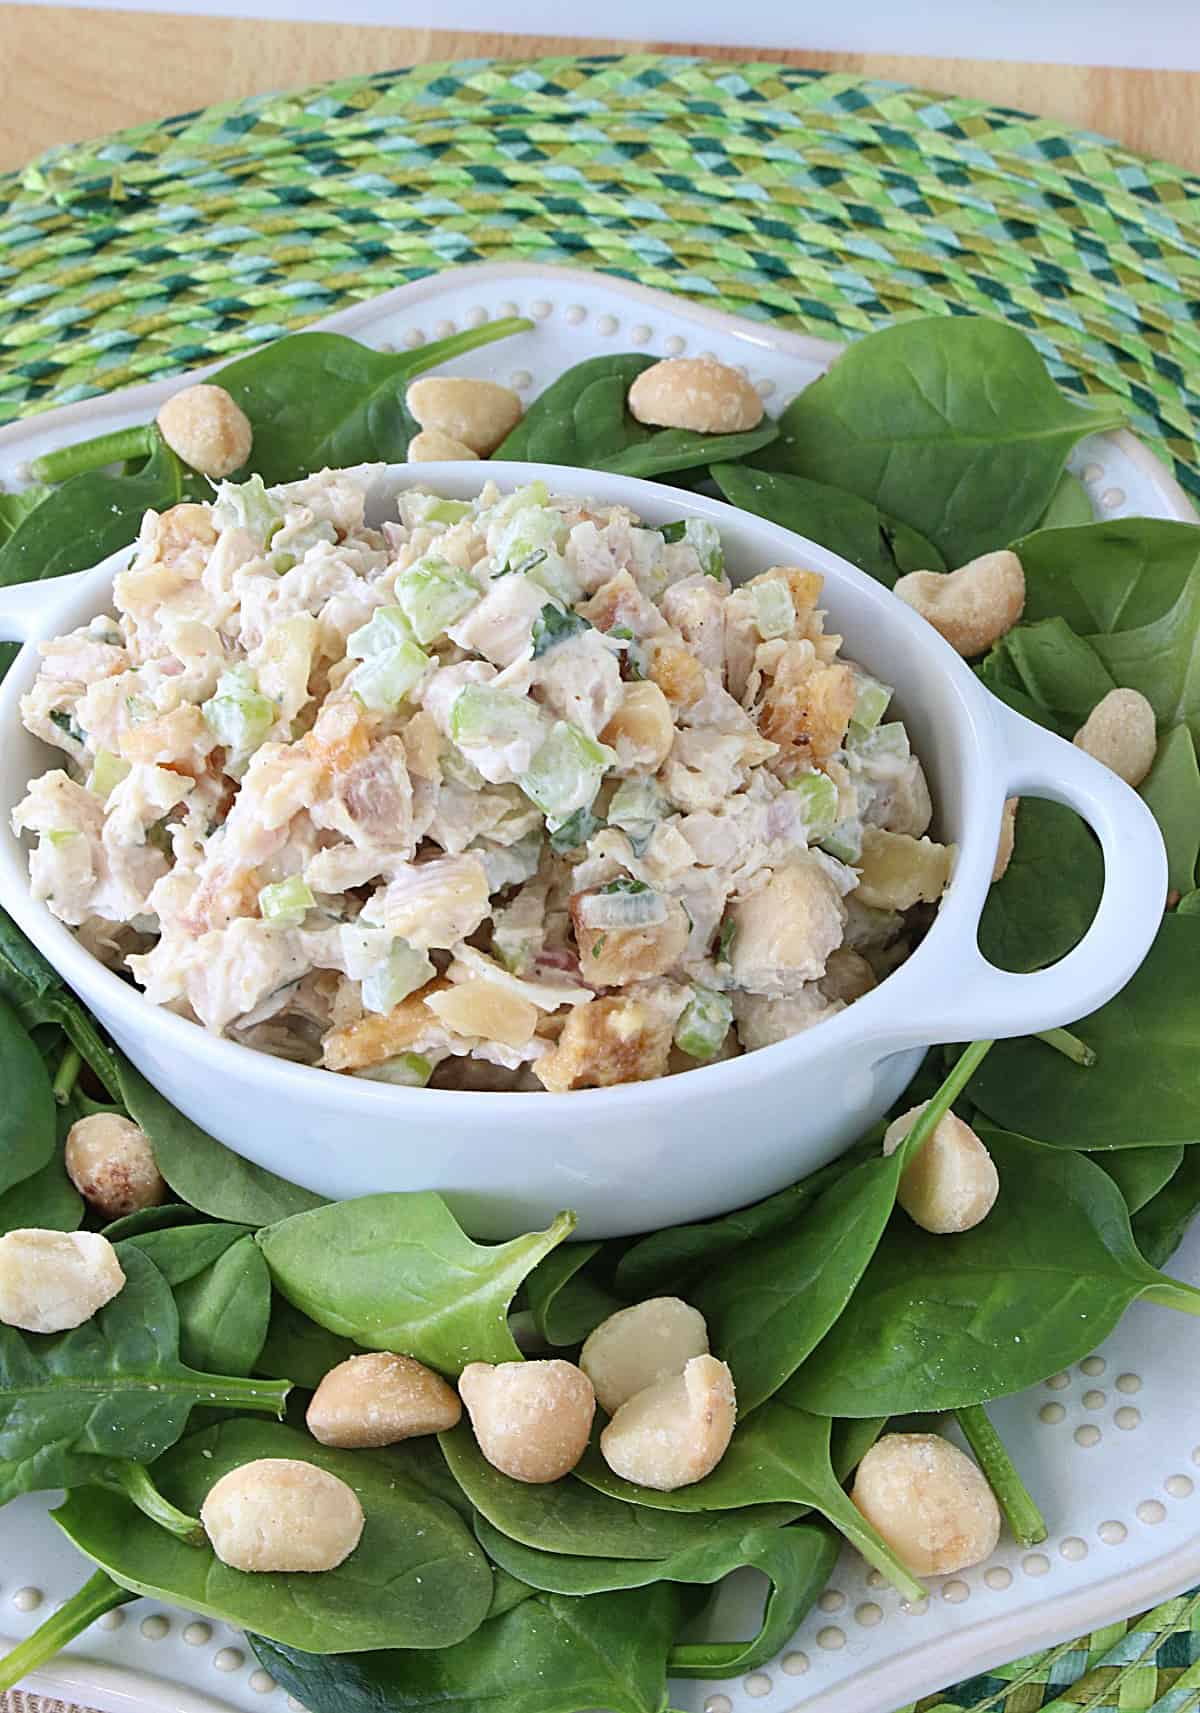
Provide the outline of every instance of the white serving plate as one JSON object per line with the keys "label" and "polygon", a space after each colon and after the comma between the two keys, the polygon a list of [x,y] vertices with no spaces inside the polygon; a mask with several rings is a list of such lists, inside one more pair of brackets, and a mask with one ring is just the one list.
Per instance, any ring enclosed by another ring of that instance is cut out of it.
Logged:
{"label": "white serving plate", "polygon": [[[993,1417],[1047,1517],[1050,1539],[1031,1553],[1005,1539],[991,1561],[957,1577],[931,1579],[929,1600],[911,1611],[853,1553],[844,1553],[828,1590],[781,1657],[741,1681],[674,1683],[670,1705],[690,1713],[886,1713],[924,1694],[1168,1599],[1200,1580],[1200,1434],[1190,1377],[1200,1370],[1200,1320],[1136,1304],[1115,1334],[1073,1372],[993,1407]],[[507,382],[530,400],[566,367],[589,356],[632,348],[668,355],[708,353],[744,367],[774,411],[827,368],[839,346],[719,313],[621,281],[569,269],[502,264],[474,266],[411,284],[319,323],[377,346],[421,343],[484,320],[523,312],[535,320],[535,331],[455,359],[448,369]],[[24,1688],[115,1713],[220,1713],[284,1708],[288,1699],[255,1664],[239,1632],[141,1599],[101,1620]],[[52,1501],[42,1495],[16,1501],[0,1514],[0,1640],[21,1638],[82,1583],[91,1568],[45,1518]],[[1126,432],[1084,440],[1071,456],[1099,518],[1142,514],[1198,522],[1186,496],[1158,459]],[[31,457],[86,436],[147,420],[179,383],[176,379],[82,402],[0,430],[0,485],[19,486]],[[746,1573],[723,1589],[712,1633],[746,1633],[759,1583]],[[1200,1285],[1200,1228],[1194,1228],[1171,1267],[1178,1276]]]}

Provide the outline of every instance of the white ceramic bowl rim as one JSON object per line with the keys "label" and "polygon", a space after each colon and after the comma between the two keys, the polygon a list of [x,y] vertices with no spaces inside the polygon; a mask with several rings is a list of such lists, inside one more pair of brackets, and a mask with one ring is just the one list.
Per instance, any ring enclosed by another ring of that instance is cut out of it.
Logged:
{"label": "white ceramic bowl rim", "polygon": [[[1014,713],[984,690],[968,667],[926,623],[875,580],[820,545],[718,501],[651,482],[558,465],[431,463],[382,469],[373,491],[381,500],[413,485],[467,498],[489,479],[505,490],[540,479],[554,492],[630,506],[646,518],[693,515],[725,528],[748,525],[775,545],[776,562],[802,562],[823,572],[836,608],[838,583],[853,585],[874,607],[896,650],[910,649],[949,682],[963,733],[977,763],[964,778],[963,835],[950,887],[926,936],[910,958],[873,991],[810,1031],[757,1051],[658,1081],[571,1092],[572,1104],[603,1105],[615,1120],[630,1107],[678,1110],[680,1094],[753,1089],[765,1078],[797,1072],[827,1049],[869,1039],[874,1054],[918,1045],[1023,1034],[1072,1021],[1104,1004],[1130,977],[1153,942],[1166,892],[1166,859],[1156,822],[1135,792],[1088,756]],[[1004,798],[1021,794],[1046,797],[1074,808],[1094,828],[1105,857],[1105,888],[1095,919],[1081,943],[1062,961],[1033,975],[1010,975],[985,961],[975,938],[990,879]],[[315,1076],[327,1082],[329,1071],[285,1061],[217,1035],[146,1000],[140,991],[99,963],[29,890],[24,851],[7,832],[0,834],[0,901],[67,982],[84,994],[95,983],[132,1030],[203,1063],[217,1077],[226,1069],[244,1075],[251,1054],[264,1092],[302,1101]],[[53,582],[0,589],[0,636],[26,645],[0,687],[0,719],[17,720],[16,701],[36,644],[109,605],[112,576],[126,564],[127,547],[94,568]],[[464,1098],[493,1104],[497,1120],[519,1121],[524,1111],[544,1110],[545,1094],[396,1088],[362,1079],[342,1078],[346,1116],[396,1115],[400,1101],[410,1119],[446,1120]]]}

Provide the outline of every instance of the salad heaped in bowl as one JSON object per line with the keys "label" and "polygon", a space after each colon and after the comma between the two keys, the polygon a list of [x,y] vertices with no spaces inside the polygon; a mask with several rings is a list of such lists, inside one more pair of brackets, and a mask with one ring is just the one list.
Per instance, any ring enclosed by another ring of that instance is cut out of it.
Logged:
{"label": "salad heaped in bowl", "polygon": [[781,1040],[843,1009],[906,956],[948,882],[954,851],[929,839],[930,793],[884,682],[841,654],[842,638],[826,631],[821,575],[800,566],[771,566],[734,589],[714,525],[695,519],[651,529],[623,506],[590,507],[533,485],[504,496],[489,482],[472,503],[409,489],[381,530],[363,522],[372,466],[265,489],[260,479],[219,486],[214,501],[146,515],[133,559],[113,584],[114,613],[42,645],[43,666],[21,709],[26,728],[64,752],[64,764],[33,779],[13,825],[38,837],[30,857],[33,890],[108,965],[129,971],[151,1000],[265,1052],[347,1073],[409,1085],[564,1090],[648,1079]]}

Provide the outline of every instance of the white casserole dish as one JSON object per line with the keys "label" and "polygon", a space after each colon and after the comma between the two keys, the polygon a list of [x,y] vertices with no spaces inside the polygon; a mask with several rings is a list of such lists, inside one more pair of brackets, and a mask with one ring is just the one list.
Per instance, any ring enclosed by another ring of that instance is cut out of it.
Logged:
{"label": "white casserole dish", "polygon": [[[816,1029],[758,1052],[661,1081],[559,1096],[400,1089],[284,1062],[220,1038],[154,1005],[98,962],[30,895],[26,852],[9,828],[10,811],[48,761],[47,750],[20,726],[18,702],[37,672],[37,641],[70,630],[105,609],[128,550],[68,579],[0,590],[0,636],[26,644],[0,688],[0,728],[9,733],[0,756],[0,900],[152,1083],[191,1118],[239,1153],[326,1196],[344,1197],[385,1190],[440,1189],[475,1236],[498,1237],[545,1222],[561,1207],[577,1210],[580,1237],[611,1237],[704,1217],[770,1194],[833,1157],[897,1101],[930,1043],[1025,1034],[1072,1021],[1102,1005],[1127,981],[1148,950],[1160,920],[1166,888],[1166,859],[1157,825],[1136,794],[1090,757],[1004,708],[928,625],[875,581],[822,547],[717,501],[624,477],[529,463],[389,467],[374,487],[368,521],[381,522],[400,488],[422,486],[463,499],[490,478],[505,490],[541,478],[553,492],[630,506],[653,524],[693,514],[718,524],[734,581],[777,563],[801,563],[823,572],[832,628],[846,635],[848,655],[896,686],[896,707],[927,770],[936,813],[934,833],[960,847],[954,877],[931,930],[911,959],[874,991]],[[1035,794],[1068,804],[1091,824],[1104,850],[1105,888],[1097,916],[1082,943],[1055,967],[1026,977],[1001,972],[981,958],[975,934],[991,876],[1004,798]]]}

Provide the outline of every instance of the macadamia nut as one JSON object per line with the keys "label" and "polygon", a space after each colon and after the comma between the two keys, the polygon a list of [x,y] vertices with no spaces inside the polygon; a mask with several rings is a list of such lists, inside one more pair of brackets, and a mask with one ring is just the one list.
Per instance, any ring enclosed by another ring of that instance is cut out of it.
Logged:
{"label": "macadamia nut", "polygon": [[592,1332],[582,1347],[579,1365],[591,1381],[601,1407],[611,1416],[633,1396],[660,1380],[681,1374],[691,1358],[709,1353],[706,1322],[700,1312],[675,1296],[652,1298],[612,1314]]}
{"label": "macadamia nut", "polygon": [[226,1565],[245,1572],[318,1572],[336,1568],[356,1549],[362,1534],[365,1518],[357,1495],[346,1482],[316,1465],[298,1459],[266,1458],[246,1463],[217,1479],[201,1507],[200,1518],[216,1556]]}
{"label": "macadamia nut", "polygon": [[325,1374],[309,1405],[305,1420],[310,1432],[321,1444],[349,1448],[380,1447],[411,1438],[448,1430],[456,1425],[461,1416],[461,1404],[451,1385],[415,1359],[404,1355],[372,1352],[347,1359]]}
{"label": "macadamia nut", "polygon": [[[972,1129],[950,1111],[943,1116],[903,1172],[898,1189],[898,1202],[919,1227],[933,1234],[961,1233],[981,1223],[994,1204],[999,1192],[999,1177],[989,1152]],[[889,1125],[884,1135],[883,1154],[890,1155],[900,1146],[926,1108],[927,1102],[913,1108]]]}
{"label": "macadamia nut", "polygon": [[699,1355],[687,1362],[682,1374],[653,1383],[623,1404],[600,1436],[601,1453],[612,1471],[626,1480],[667,1493],[700,1481],[714,1470],[726,1452],[736,1421],[736,1402],[733,1378],[727,1365],[709,1355]]}
{"label": "macadamia nut", "polygon": [[761,422],[764,412],[762,400],[747,378],[736,369],[709,358],[675,358],[659,361],[643,371],[633,382],[628,393],[628,406],[635,419],[649,425],[688,429],[699,433],[728,434],[751,430]]}
{"label": "macadamia nut", "polygon": [[999,840],[991,878],[993,883],[1001,879],[1007,871],[1014,850],[1016,816],[1020,800],[1016,797],[1006,798],[1003,806]]}
{"label": "macadamia nut", "polygon": [[186,387],[166,401],[158,413],[157,424],[164,440],[183,462],[195,470],[214,479],[227,477],[242,466],[251,454],[253,436],[251,423],[240,407],[227,391],[218,385],[203,383]]}
{"label": "macadamia nut", "polygon": [[579,1461],[587,1445],[595,1410],[595,1397],[591,1381],[577,1366],[559,1359],[493,1364],[469,1363],[459,1379],[459,1392],[467,1409],[480,1450],[489,1463],[514,1479],[530,1484],[550,1483],[569,1473]]}
{"label": "macadamia nut", "polygon": [[31,1332],[49,1334],[71,1329],[85,1322],[124,1288],[125,1276],[112,1243],[100,1234],[89,1232],[65,1232],[28,1228],[10,1231],[0,1239],[0,1322]]}
{"label": "macadamia nut", "polygon": [[406,394],[407,409],[425,431],[436,431],[466,446],[479,457],[487,457],[496,449],[521,419],[523,408],[520,398],[514,391],[490,381],[465,377],[425,376],[411,383]]}
{"label": "macadamia nut", "polygon": [[1074,744],[1108,767],[1131,786],[1136,787],[1145,779],[1154,762],[1157,746],[1156,717],[1151,704],[1139,691],[1128,688],[1114,688],[1101,699],[1073,739]]}
{"label": "macadamia nut", "polygon": [[422,430],[409,441],[406,456],[406,462],[455,461],[478,461],[478,454],[463,442],[435,428]]}
{"label": "macadamia nut", "polygon": [[892,592],[928,620],[964,659],[978,655],[1007,633],[1020,619],[1025,602],[1025,578],[1018,555],[1007,549],[986,554],[947,574],[919,570],[899,578]]}
{"label": "macadamia nut", "polygon": [[167,1185],[159,1172],[148,1136],[138,1125],[118,1113],[98,1113],[84,1117],[71,1126],[65,1144],[64,1157],[66,1170],[77,1191],[108,1221],[157,1205],[166,1198]]}
{"label": "macadamia nut", "polygon": [[937,1435],[921,1433],[888,1433],[864,1455],[858,1467],[851,1496],[858,1509],[900,1559],[917,1575],[936,1575],[960,1571],[988,1559],[998,1543],[1001,1519],[997,1501],[977,1465],[951,1442]]}

